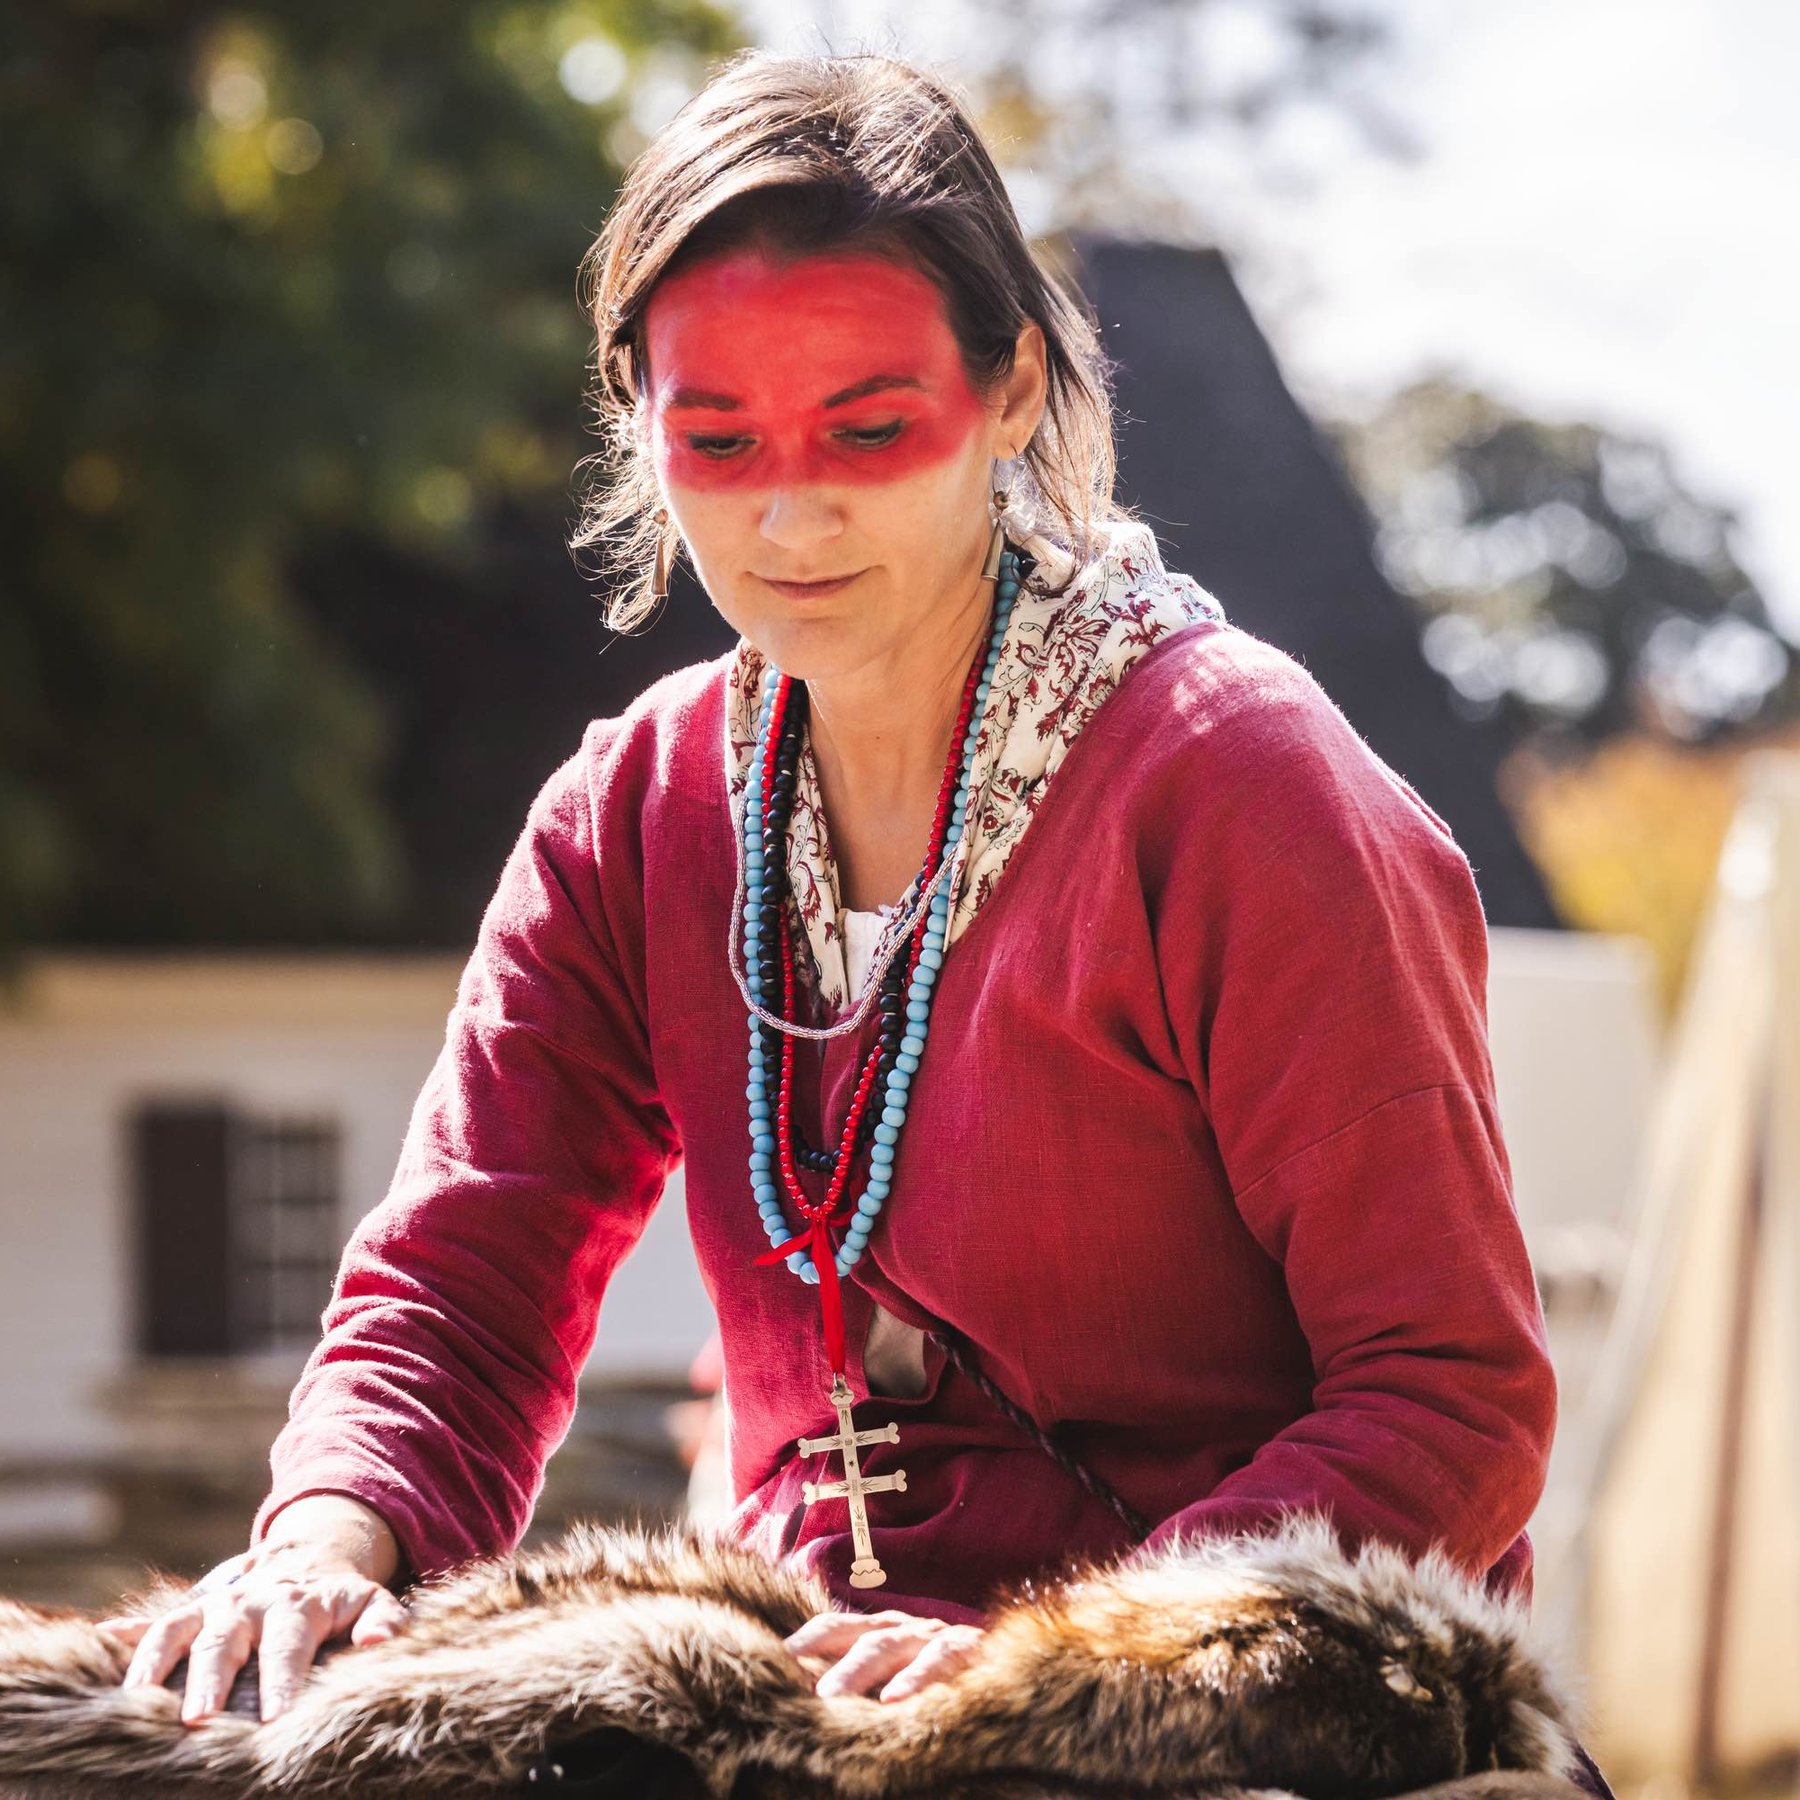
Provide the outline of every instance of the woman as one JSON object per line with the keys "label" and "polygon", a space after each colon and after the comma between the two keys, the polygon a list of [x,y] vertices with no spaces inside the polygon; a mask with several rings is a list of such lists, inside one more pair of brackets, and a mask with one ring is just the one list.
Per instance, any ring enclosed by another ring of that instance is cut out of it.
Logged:
{"label": "woman", "polygon": [[[747,57],[727,69],[638,160],[589,263],[613,469],[581,541],[626,540],[660,590],[677,543],[741,641],[733,656],[676,674],[588,734],[540,794],[486,916],[388,1197],[359,1226],[282,1435],[249,1550],[141,1634],[126,1681],[159,1682],[188,1654],[186,1717],[206,1717],[257,1644],[264,1716],[282,1711],[324,1640],[389,1634],[405,1619],[391,1586],[517,1542],[570,1415],[603,1290],[680,1159],[697,1253],[720,1315],[738,1538],[823,1574],[842,1604],[791,1640],[823,1665],[819,1690],[902,1697],[958,1668],[999,1585],[1087,1558],[1322,1510],[1344,1540],[1442,1546],[1497,1587],[1523,1586],[1555,1409],[1534,1286],[1512,1208],[1484,1032],[1485,925],[1467,864],[1446,830],[1291,660],[1240,631],[1115,508],[1103,362],[1090,325],[1036,266],[978,134],[938,85],[889,59]],[[837,1443],[853,1402],[861,1495]]]}

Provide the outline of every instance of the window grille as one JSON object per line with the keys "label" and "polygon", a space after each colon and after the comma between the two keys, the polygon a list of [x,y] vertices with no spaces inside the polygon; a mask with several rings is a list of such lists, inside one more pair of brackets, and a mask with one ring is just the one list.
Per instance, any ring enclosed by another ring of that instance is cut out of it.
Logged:
{"label": "window grille", "polygon": [[132,1127],[139,1353],[154,1357],[256,1355],[305,1349],[316,1343],[340,1255],[341,1130],[330,1118],[263,1114],[215,1103],[148,1103],[139,1108]]}

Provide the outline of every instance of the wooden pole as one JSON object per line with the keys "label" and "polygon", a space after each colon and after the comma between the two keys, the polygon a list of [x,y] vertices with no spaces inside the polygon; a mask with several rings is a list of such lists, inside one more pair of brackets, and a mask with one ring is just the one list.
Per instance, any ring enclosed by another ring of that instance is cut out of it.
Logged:
{"label": "wooden pole", "polygon": [[1738,1256],[1734,1274],[1707,1570],[1692,1764],[1697,1785],[1715,1788],[1721,1775],[1720,1724],[1730,1622],[1730,1599],[1734,1570],[1757,1276],[1766,1204],[1770,1106],[1766,1063],[1759,1086],[1738,1237]]}

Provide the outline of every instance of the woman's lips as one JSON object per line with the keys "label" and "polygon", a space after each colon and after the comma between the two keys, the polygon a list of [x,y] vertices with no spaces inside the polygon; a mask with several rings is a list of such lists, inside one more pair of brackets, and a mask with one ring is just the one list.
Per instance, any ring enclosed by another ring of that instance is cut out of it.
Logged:
{"label": "woman's lips", "polygon": [[802,599],[821,597],[841,591],[857,578],[863,570],[842,577],[812,582],[791,582],[762,578],[778,592],[789,598]]}

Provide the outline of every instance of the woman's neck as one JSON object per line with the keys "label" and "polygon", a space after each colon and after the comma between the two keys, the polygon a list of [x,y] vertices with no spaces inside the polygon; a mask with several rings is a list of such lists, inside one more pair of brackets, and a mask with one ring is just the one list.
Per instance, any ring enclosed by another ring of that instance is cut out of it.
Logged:
{"label": "woman's neck", "polygon": [[859,911],[896,901],[918,871],[927,843],[970,664],[988,628],[992,586],[984,580],[938,631],[910,640],[895,657],[859,670],[842,681],[808,682],[811,740],[844,905]]}

